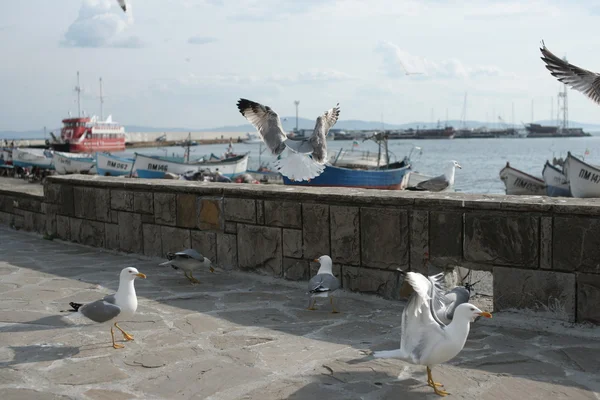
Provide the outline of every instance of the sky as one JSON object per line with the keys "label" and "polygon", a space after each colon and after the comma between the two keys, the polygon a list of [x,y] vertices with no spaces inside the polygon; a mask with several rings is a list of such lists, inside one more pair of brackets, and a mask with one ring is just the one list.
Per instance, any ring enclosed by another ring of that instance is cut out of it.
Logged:
{"label": "sky", "polygon": [[[234,105],[241,96],[270,106],[282,116],[293,116],[298,99],[300,116],[311,119],[340,102],[340,120],[355,119],[390,123],[425,122],[462,118],[465,92],[467,96],[466,118],[472,120],[495,121],[499,115],[510,124],[514,107],[514,123],[531,122],[533,100],[533,120],[550,119],[560,85],[545,69],[538,50],[543,39],[550,51],[578,66],[600,72],[600,50],[600,35],[596,34],[600,19],[600,6],[589,0],[570,1],[544,0],[513,1],[501,0],[142,0],[130,0],[127,15],[119,8],[116,0],[31,0],[0,1],[0,130],[27,130],[59,127],[61,119],[76,113],[76,71],[80,71],[83,110],[90,114],[100,114],[99,77],[103,79],[104,113],[122,124],[164,127],[210,128],[247,123]],[[600,123],[600,107],[580,93],[569,89],[569,118],[580,122]]]}

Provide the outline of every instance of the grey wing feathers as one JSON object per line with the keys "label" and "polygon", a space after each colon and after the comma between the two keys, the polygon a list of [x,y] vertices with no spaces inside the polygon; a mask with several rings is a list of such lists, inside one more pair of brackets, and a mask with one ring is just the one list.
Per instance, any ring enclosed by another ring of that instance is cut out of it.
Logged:
{"label": "grey wing feathers", "polygon": [[288,148],[297,153],[309,154],[313,152],[313,147],[309,139],[295,140],[287,138],[284,143]]}
{"label": "grey wing feathers", "polygon": [[242,98],[238,101],[237,106],[240,112],[258,131],[273,155],[278,155],[282,153],[286,146],[284,142],[287,137],[284,131],[277,113],[267,106]]}
{"label": "grey wing feathers", "polygon": [[544,45],[540,50],[544,56],[540,58],[545,62],[546,66],[550,73],[560,81],[570,86],[570,87],[583,93],[595,102],[600,104],[600,75],[596,73],[580,68],[561,59],[551,52]]}
{"label": "grey wing feathers", "polygon": [[441,191],[449,186],[449,182],[445,175],[441,175],[418,183],[415,188],[426,190],[435,191]]}
{"label": "grey wing feathers", "polygon": [[336,290],[340,287],[339,280],[335,276],[328,274],[318,274],[312,278],[309,282],[309,293],[332,292]]}
{"label": "grey wing feathers", "polygon": [[445,297],[447,302],[449,303],[445,312],[447,320],[452,320],[454,313],[455,309],[461,304],[469,302],[470,297],[470,293],[464,286],[459,286],[446,293]]}
{"label": "grey wing feathers", "polygon": [[186,249],[186,250],[178,252],[175,253],[176,256],[180,256],[188,258],[193,258],[199,261],[203,261],[204,260],[204,256],[202,255],[197,251],[193,249]]}
{"label": "grey wing feathers", "polygon": [[100,323],[108,321],[114,318],[119,315],[121,311],[120,307],[107,301],[103,299],[90,303],[86,304],[79,309],[80,313],[93,321]]}
{"label": "grey wing feathers", "polygon": [[105,301],[112,304],[116,304],[116,298],[115,294],[110,294],[112,295],[108,295],[103,298],[103,301]]}
{"label": "grey wing feathers", "polygon": [[329,131],[335,124],[339,118],[340,108],[339,109],[339,103],[333,108],[328,110],[322,115],[317,118],[313,133],[309,139],[313,149],[313,159],[319,163],[323,164],[326,160],[327,152],[327,144],[326,137]]}

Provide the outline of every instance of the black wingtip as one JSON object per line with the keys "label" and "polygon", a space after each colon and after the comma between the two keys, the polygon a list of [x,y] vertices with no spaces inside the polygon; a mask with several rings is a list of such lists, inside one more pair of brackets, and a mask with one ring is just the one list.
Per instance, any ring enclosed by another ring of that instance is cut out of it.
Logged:
{"label": "black wingtip", "polygon": [[126,5],[122,5],[124,6],[121,6],[122,9],[125,13],[127,10],[127,9]]}
{"label": "black wingtip", "polygon": [[78,311],[78,310],[83,304],[72,302],[69,303],[73,310],[67,310],[70,311]]}
{"label": "black wingtip", "polygon": [[255,102],[249,100],[244,98],[240,98],[237,103],[238,110],[239,110],[242,115],[244,115],[244,110],[249,109],[247,108],[252,108],[255,103]]}

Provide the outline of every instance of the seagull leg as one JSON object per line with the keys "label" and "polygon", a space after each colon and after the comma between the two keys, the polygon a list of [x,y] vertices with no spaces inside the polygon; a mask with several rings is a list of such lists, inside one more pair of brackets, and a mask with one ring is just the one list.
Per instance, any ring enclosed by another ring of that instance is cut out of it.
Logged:
{"label": "seagull leg", "polygon": [[442,387],[443,385],[439,383],[434,382],[432,377],[431,370],[429,367],[427,367],[428,383],[429,386],[433,388],[435,393],[438,395],[443,397],[451,393],[447,392],[448,391],[438,389],[438,387]]}
{"label": "seagull leg", "polygon": [[115,341],[113,327],[111,327],[111,332],[112,342],[113,348],[117,349],[124,348],[124,346],[120,344],[117,344]]}
{"label": "seagull leg", "polygon": [[316,306],[315,308],[316,299],[312,298],[310,298],[309,301],[309,305],[307,309],[308,310],[317,310]]}
{"label": "seagull leg", "polygon": [[191,271],[189,276],[187,272],[188,271],[184,271],[184,274],[188,280],[193,283],[201,283],[197,279],[192,276],[192,272]]}
{"label": "seagull leg", "polygon": [[328,297],[330,298],[330,303],[332,307],[332,313],[338,313],[340,312],[335,309],[334,299],[333,296]]}
{"label": "seagull leg", "polygon": [[128,341],[134,340],[134,337],[126,332],[120,327],[118,325],[116,321],[114,324],[114,325],[116,328],[120,330],[123,335],[124,339]]}

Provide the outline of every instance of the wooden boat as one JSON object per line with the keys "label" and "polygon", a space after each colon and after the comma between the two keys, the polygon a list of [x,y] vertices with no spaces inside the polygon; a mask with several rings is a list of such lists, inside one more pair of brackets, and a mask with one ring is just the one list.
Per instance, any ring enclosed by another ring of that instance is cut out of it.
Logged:
{"label": "wooden boat", "polygon": [[113,155],[109,153],[104,153],[98,152],[96,155],[96,166],[97,174],[103,176],[117,176],[130,175],[133,167],[134,162],[134,158],[118,157]]}
{"label": "wooden boat", "polygon": [[56,172],[62,175],[75,173],[92,174],[96,174],[96,161],[94,157],[86,154],[78,153],[67,153],[55,151],[54,154],[54,164]]}
{"label": "wooden boat", "polygon": [[22,168],[29,168],[36,167],[44,169],[54,169],[54,160],[52,151],[33,148],[14,148],[12,153],[13,165]]}
{"label": "wooden boat", "polygon": [[184,163],[168,160],[162,157],[156,156],[151,156],[135,153],[135,159],[132,170],[132,175],[140,178],[153,179],[159,179],[164,178],[166,172],[178,175],[188,174],[202,170],[208,170],[213,173],[219,171],[223,176],[231,177],[246,172],[247,168],[249,153],[244,154],[219,160],[212,160],[193,163]]}
{"label": "wooden boat", "polygon": [[542,172],[542,176],[546,186],[547,195],[551,197],[571,197],[570,187],[567,179],[562,170],[553,165],[547,160]]}
{"label": "wooden boat", "polygon": [[569,183],[571,193],[573,197],[580,198],[600,198],[600,166],[595,166],[587,163],[568,152],[563,169],[566,177]]}
{"label": "wooden boat", "polygon": [[506,165],[500,172],[500,179],[504,182],[506,190],[506,194],[511,195],[546,195],[546,184],[542,179],[535,177],[510,166],[508,161]]}

